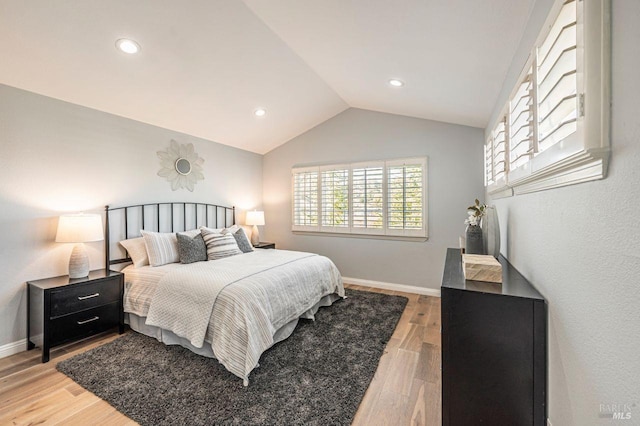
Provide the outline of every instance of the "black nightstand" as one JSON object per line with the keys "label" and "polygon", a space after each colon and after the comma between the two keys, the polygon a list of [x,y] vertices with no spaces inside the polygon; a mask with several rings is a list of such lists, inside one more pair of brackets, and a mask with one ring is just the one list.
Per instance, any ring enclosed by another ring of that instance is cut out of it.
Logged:
{"label": "black nightstand", "polygon": [[275,243],[269,242],[259,242],[257,245],[253,246],[254,248],[267,249],[275,249]]}
{"label": "black nightstand", "polygon": [[27,331],[27,350],[32,349],[36,346],[42,346],[42,362],[48,362],[50,349],[55,346],[83,338],[117,327],[121,335],[124,331],[123,294],[124,284],[124,275],[120,272],[100,270],[90,272],[89,277],[74,279],[64,276],[27,282],[28,288],[27,313],[28,318]]}

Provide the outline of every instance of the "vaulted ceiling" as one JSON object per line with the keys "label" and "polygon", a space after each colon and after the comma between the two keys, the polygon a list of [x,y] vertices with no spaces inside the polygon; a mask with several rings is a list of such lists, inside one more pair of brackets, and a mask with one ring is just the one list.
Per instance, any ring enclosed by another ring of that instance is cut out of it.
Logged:
{"label": "vaulted ceiling", "polygon": [[[535,0],[187,0],[64,0],[0,0],[0,83],[258,153],[263,154],[346,109],[354,107],[485,128]],[[142,47],[140,53],[131,56],[117,50],[114,43],[121,38],[134,38]],[[398,89],[387,83],[393,77],[406,83]],[[267,112],[262,118],[254,115],[256,108],[265,108]]]}

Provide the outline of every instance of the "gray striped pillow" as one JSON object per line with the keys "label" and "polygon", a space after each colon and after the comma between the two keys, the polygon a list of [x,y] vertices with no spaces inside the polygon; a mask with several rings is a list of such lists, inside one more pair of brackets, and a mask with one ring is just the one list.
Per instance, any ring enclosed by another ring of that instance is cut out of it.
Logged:
{"label": "gray striped pillow", "polygon": [[229,233],[220,234],[222,233],[213,232],[206,228],[201,228],[201,233],[207,248],[207,254],[208,260],[215,260],[244,253],[239,248],[237,243],[233,235]]}
{"label": "gray striped pillow", "polygon": [[141,230],[141,233],[144,239],[151,266],[160,266],[166,264],[179,262],[179,257],[176,234],[174,233],[160,233]]}

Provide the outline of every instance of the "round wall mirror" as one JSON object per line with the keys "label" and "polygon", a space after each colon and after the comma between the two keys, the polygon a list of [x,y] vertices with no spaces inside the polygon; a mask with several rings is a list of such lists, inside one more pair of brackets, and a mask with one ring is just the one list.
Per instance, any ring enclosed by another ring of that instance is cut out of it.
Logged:
{"label": "round wall mirror", "polygon": [[178,173],[182,175],[187,175],[191,172],[192,166],[191,168],[191,164],[188,159],[182,158],[178,158],[175,163],[175,168]]}

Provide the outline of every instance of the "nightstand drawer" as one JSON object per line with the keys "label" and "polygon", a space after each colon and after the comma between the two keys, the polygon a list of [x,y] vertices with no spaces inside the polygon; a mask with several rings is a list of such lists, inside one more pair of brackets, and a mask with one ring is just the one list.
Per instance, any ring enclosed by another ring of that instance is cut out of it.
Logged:
{"label": "nightstand drawer", "polygon": [[114,279],[109,279],[101,281],[67,286],[51,292],[51,309],[50,314],[52,319],[53,318],[72,313],[81,311],[109,303],[119,301],[120,293],[118,282],[119,276]]}
{"label": "nightstand drawer", "polygon": [[50,329],[50,337],[52,346],[83,337],[92,335],[109,329],[119,325],[119,302],[114,302],[106,305],[72,314],[52,320],[49,325]]}

